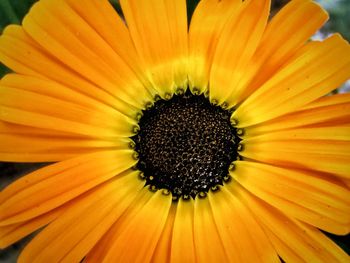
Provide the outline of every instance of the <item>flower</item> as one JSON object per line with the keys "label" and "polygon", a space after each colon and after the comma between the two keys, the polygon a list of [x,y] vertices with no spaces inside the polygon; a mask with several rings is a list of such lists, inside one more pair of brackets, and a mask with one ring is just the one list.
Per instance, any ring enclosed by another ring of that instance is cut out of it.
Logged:
{"label": "flower", "polygon": [[36,230],[43,228],[21,253],[19,262],[132,262],[279,262],[279,257],[288,262],[348,262],[350,257],[320,230],[341,235],[349,234],[350,224],[350,141],[350,94],[325,96],[350,77],[350,45],[336,34],[321,42],[307,40],[327,19],[327,15],[314,1],[293,0],[269,21],[270,0],[201,0],[196,9],[187,29],[186,0],[120,0],[125,21],[117,15],[107,0],[87,0],[83,3],[73,0],[42,0],[34,5],[20,26],[8,26],[0,38],[0,61],[16,72],[6,75],[0,82],[0,112],[1,160],[16,162],[56,162],[25,176],[3,190],[0,195],[0,246],[4,248]]}

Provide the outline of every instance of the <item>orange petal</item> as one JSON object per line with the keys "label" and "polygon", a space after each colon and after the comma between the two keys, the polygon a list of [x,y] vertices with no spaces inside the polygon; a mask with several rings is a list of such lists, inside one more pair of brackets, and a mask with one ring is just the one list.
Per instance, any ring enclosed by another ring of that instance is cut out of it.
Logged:
{"label": "orange petal", "polygon": [[92,138],[81,136],[74,136],[70,134],[62,133],[54,131],[14,124],[0,121],[0,140],[2,143],[2,147],[0,153],[0,158],[2,161],[19,162],[48,162],[65,160],[76,156],[98,151],[102,151],[116,149],[126,149],[131,140],[127,139],[115,139],[111,140],[99,138]]}
{"label": "orange petal", "polygon": [[[78,2],[74,0],[65,0],[78,15],[85,20],[94,31],[103,38],[103,39],[124,62],[126,64],[131,68],[143,83],[149,88],[149,84],[142,71],[144,66],[139,58],[132,40],[128,29],[123,21],[114,9],[108,0],[94,0],[86,1],[83,6]],[[96,41],[91,39],[93,35],[86,35],[83,37],[89,37],[91,41]],[[80,38],[81,34],[79,34]]]}
{"label": "orange petal", "polygon": [[350,230],[350,191],[343,184],[318,175],[311,172],[280,168],[264,164],[245,161],[237,161],[235,170],[232,174],[233,178],[253,194],[280,210],[287,215],[329,232],[337,234],[347,234]]}
{"label": "orange petal", "polygon": [[225,24],[232,15],[234,15],[241,4],[241,0],[229,0],[225,1],[213,0],[201,0],[198,4],[192,16],[189,31],[189,76],[188,74],[190,88],[194,93],[198,92],[202,93],[206,91],[208,84],[211,65],[217,44]]}
{"label": "orange petal", "polygon": [[[117,95],[119,99],[138,108],[143,108],[146,102],[152,99],[135,74],[97,32],[73,9],[63,0],[44,0],[35,4],[23,21],[23,27],[26,32],[50,54],[65,65],[91,81],[113,96]],[[59,27],[61,30],[54,30]]]}
{"label": "orange petal", "polygon": [[98,262],[114,262],[118,261],[125,262],[150,262],[151,259],[165,225],[169,212],[172,200],[170,195],[164,196],[160,190],[155,193],[149,192],[145,194],[152,196],[144,198],[149,200],[140,208],[136,210],[136,206],[131,208],[132,211],[126,211],[120,221],[116,222],[115,226],[118,232],[114,234],[114,238],[108,248],[102,259],[100,257]]}
{"label": "orange petal", "polygon": [[143,183],[137,179],[137,172],[133,171],[120,178],[112,180],[88,193],[85,197],[71,207],[61,216],[47,227],[31,241],[21,254],[19,258],[19,262],[80,262],[84,257],[107,231],[112,225],[123,213],[137,196],[138,191],[143,187]]}
{"label": "orange petal", "polygon": [[228,256],[228,262],[280,262],[276,252],[269,241],[258,222],[254,219],[252,214],[242,203],[236,195],[235,187],[236,183],[231,183],[224,186],[217,192],[212,193],[208,195],[216,225],[223,245]]}
{"label": "orange petal", "polygon": [[312,170],[330,173],[339,176],[349,178],[350,158],[350,127],[338,126],[340,127],[330,127],[310,128],[292,129],[284,131],[279,131],[253,137],[248,137],[242,141],[244,148],[241,155],[245,157],[263,162],[282,165],[304,169],[305,168]]}
{"label": "orange petal", "polygon": [[88,254],[85,259],[86,262],[103,262],[107,253],[111,250],[114,244],[119,237],[119,235],[123,230],[120,226],[125,223],[131,218],[135,217],[138,212],[148,203],[153,195],[153,193],[149,191],[145,186],[143,189],[141,189],[136,198],[125,212],[125,216],[122,216],[105,234],[95,246]]}
{"label": "orange petal", "polygon": [[350,118],[350,94],[338,94],[336,95],[323,97],[316,101],[297,111],[263,123],[247,128],[245,134],[249,137],[256,135],[269,133],[269,132],[294,128],[309,127],[323,127],[336,126],[348,123]]}
{"label": "orange petal", "polygon": [[337,34],[322,42],[310,42],[304,47],[268,81],[241,104],[233,114],[233,118],[239,120],[238,127],[245,127],[257,124],[283,115],[292,112],[326,94],[336,88],[350,77],[350,45]]}
{"label": "orange petal", "polygon": [[313,227],[288,217],[277,210],[251,195],[242,189],[240,189],[237,193],[240,197],[253,212],[261,223],[265,231],[278,253],[285,262],[348,262],[350,259],[348,255],[339,247],[319,230]]}
{"label": "orange petal", "polygon": [[49,211],[59,206],[83,193],[109,179],[121,173],[134,165],[136,161],[131,156],[133,151],[125,150],[100,152],[84,155],[48,166],[23,177],[3,190],[0,196],[0,200],[1,204],[0,209],[1,226],[21,222],[33,218]]}
{"label": "orange petal", "polygon": [[228,262],[227,254],[230,251],[225,251],[225,248],[223,244],[223,240],[220,238],[218,230],[215,223],[212,208],[208,198],[202,199],[196,198],[194,201],[194,216],[193,220],[195,253],[197,262]]}
{"label": "orange petal", "polygon": [[252,92],[258,88],[276,72],[298,49],[301,46],[324,24],[328,18],[327,13],[317,4],[312,1],[306,0],[291,1],[282,8],[272,19],[268,24],[262,38],[249,66],[245,71],[241,80],[236,89],[239,93],[234,93],[229,100],[240,102],[249,96]]}
{"label": "orange petal", "polygon": [[154,252],[151,262],[158,263],[170,262],[170,255],[172,251],[171,244],[172,246],[172,235],[175,217],[176,207],[176,205],[172,203],[169,213],[167,220],[167,221],[164,228]]}
{"label": "orange petal", "polygon": [[260,41],[268,20],[270,5],[270,0],[250,0],[243,2],[238,15],[232,15],[225,26],[218,42],[214,57],[210,74],[210,90],[209,95],[211,100],[215,100],[220,104],[227,101],[229,96],[236,97],[237,84],[240,80],[250,62],[253,55]]}
{"label": "orange petal", "polygon": [[187,82],[187,25],[186,4],[186,0],[167,0],[163,1],[153,0],[129,0],[125,1],[120,2],[129,30],[138,53],[142,59],[149,78],[159,95],[165,98],[167,92],[170,96],[175,91],[176,87],[186,88]]}
{"label": "orange petal", "polygon": [[196,262],[196,254],[194,242],[194,228],[193,224],[194,212],[194,201],[191,199],[186,201],[180,198],[176,207],[176,212],[172,234],[171,245],[171,258],[170,262]]}
{"label": "orange petal", "polygon": [[87,107],[95,111],[105,114],[109,116],[115,114],[116,109],[98,100],[98,96],[94,96],[94,94],[88,94],[84,93],[80,90],[75,89],[66,85],[63,85],[53,80],[49,80],[45,78],[41,78],[32,76],[27,76],[13,73],[6,75],[2,78],[0,83],[2,86],[19,89],[44,95],[68,102],[73,103],[77,105]]}
{"label": "orange petal", "polygon": [[53,97],[30,91],[26,91],[22,89],[0,86],[0,119],[10,122],[40,128],[56,130],[76,134],[95,136],[108,137],[130,137],[133,133],[133,127],[137,124],[136,120],[129,118],[115,110],[108,113],[96,111],[90,108]]}
{"label": "orange petal", "polygon": [[[117,98],[114,93],[111,94],[97,84],[96,86],[73,70],[64,65],[53,57],[39,45],[24,31],[22,27],[15,25],[9,25],[4,31],[0,38],[0,61],[16,72],[25,75],[34,76],[41,79],[50,79],[62,84],[69,89],[75,90],[92,98],[112,108],[114,108],[127,115],[134,117],[137,111],[137,109]],[[23,87],[23,82],[19,82]]]}
{"label": "orange petal", "polygon": [[30,220],[15,224],[11,225],[5,226],[0,227],[0,248],[5,248],[37,230],[51,222],[61,215],[63,211],[67,208],[66,205],[64,205],[48,212],[48,213],[41,215]]}

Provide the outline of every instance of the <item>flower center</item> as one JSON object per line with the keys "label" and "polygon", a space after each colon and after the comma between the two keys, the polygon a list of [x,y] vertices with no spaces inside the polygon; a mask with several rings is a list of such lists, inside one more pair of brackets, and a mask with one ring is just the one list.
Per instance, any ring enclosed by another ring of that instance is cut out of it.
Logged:
{"label": "flower center", "polygon": [[135,143],[134,149],[138,154],[138,162],[136,167],[142,172],[141,177],[146,180],[146,185],[150,185],[152,190],[165,189],[165,192],[172,193],[173,199],[177,200],[181,196],[185,199],[194,198],[198,195],[203,198],[210,189],[214,190],[225,181],[229,180],[229,168],[231,163],[238,158],[237,148],[240,140],[235,129],[230,123],[231,112],[218,106],[212,105],[204,95],[194,95],[188,91],[182,95],[175,95],[169,100],[157,100],[153,106],[144,111],[139,123],[140,129],[137,134],[132,138]]}

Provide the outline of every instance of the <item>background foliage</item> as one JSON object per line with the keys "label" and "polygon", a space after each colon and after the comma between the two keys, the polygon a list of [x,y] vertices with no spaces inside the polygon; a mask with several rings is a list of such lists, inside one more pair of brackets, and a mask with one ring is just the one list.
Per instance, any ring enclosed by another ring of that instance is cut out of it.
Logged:
{"label": "background foliage", "polygon": [[[350,0],[317,0],[321,5],[327,9],[330,15],[330,20],[320,32],[321,38],[324,37],[333,32],[340,32],[349,42],[350,38]],[[0,0],[0,34],[8,24],[19,24],[26,13],[36,0]],[[0,163],[1,178],[0,179],[0,189],[20,176],[38,168],[45,164],[24,164]],[[15,262],[18,254],[21,249],[28,240],[28,239],[18,243],[3,251],[0,251],[0,262]],[[350,254],[350,235],[342,237],[327,234],[331,238]],[[285,4],[289,1],[287,0],[272,0],[272,15]],[[188,15],[190,18],[199,0],[188,0]],[[4,66],[0,64],[0,78],[7,73],[11,71]],[[121,11],[118,0],[110,0],[119,14]]]}

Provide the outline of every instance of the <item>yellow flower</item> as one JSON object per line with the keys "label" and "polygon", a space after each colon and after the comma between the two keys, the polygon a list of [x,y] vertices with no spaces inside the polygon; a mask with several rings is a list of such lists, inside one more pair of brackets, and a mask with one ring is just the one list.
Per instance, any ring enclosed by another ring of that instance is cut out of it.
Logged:
{"label": "yellow flower", "polygon": [[120,18],[106,0],[42,0],[34,5],[20,26],[8,26],[0,38],[0,61],[16,72],[7,75],[0,81],[0,160],[15,162],[57,162],[25,176],[3,190],[0,195],[0,246],[4,248],[36,230],[43,228],[21,253],[19,262],[80,262],[84,257],[84,262],[279,262],[279,257],[288,262],[350,262],[350,257],[320,231],[344,235],[350,231],[350,94],[325,96],[350,77],[350,45],[336,34],[321,42],[307,40],[327,19],[327,14],[311,0],[293,0],[269,21],[270,0],[202,0],[198,5],[188,26],[185,0],[120,0],[125,20]]}

